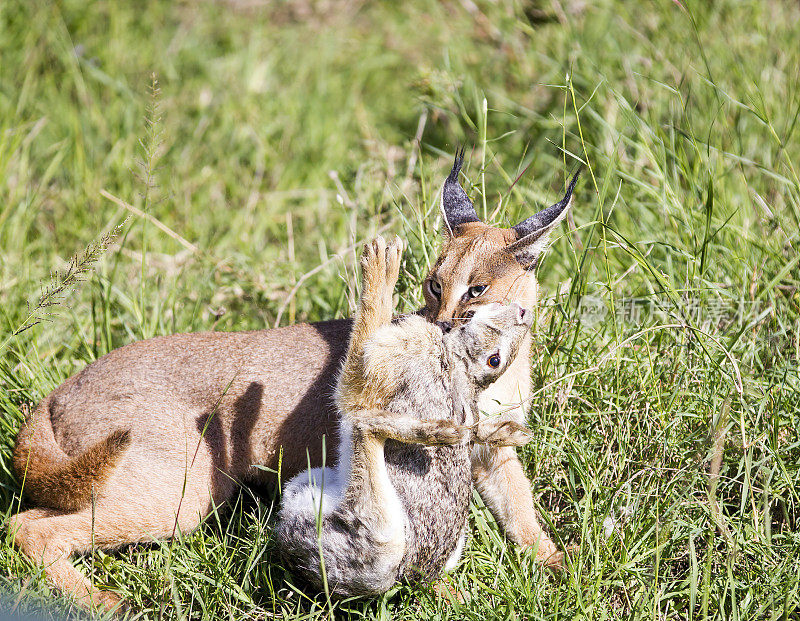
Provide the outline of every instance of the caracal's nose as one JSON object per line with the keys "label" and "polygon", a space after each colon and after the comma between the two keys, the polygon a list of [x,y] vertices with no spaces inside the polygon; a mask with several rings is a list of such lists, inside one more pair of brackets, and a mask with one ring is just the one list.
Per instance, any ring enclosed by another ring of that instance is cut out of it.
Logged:
{"label": "caracal's nose", "polygon": [[447,333],[452,329],[453,325],[452,321],[438,321],[438,320],[434,323],[445,333]]}

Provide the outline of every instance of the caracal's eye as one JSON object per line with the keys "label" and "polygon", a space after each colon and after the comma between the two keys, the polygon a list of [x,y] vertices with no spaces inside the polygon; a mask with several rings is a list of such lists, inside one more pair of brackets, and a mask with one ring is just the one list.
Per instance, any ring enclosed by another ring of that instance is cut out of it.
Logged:
{"label": "caracal's eye", "polygon": [[499,354],[495,353],[490,356],[487,361],[488,366],[492,368],[498,368],[501,363],[501,359]]}
{"label": "caracal's eye", "polygon": [[436,279],[431,279],[428,283],[429,289],[432,294],[438,299],[441,295],[442,290],[441,285]]}
{"label": "caracal's eye", "polygon": [[487,285],[477,285],[469,287],[468,292],[468,298],[475,298],[481,296],[485,292],[488,287]]}

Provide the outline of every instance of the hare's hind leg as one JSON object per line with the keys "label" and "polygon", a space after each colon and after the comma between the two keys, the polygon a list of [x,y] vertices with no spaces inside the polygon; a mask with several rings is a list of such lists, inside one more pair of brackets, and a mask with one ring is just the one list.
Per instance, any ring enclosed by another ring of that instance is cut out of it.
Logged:
{"label": "hare's hind leg", "polygon": [[344,501],[339,510],[339,516],[344,522],[359,526],[353,528],[343,549],[331,551],[340,557],[338,564],[353,589],[352,594],[377,594],[387,591],[395,582],[398,568],[406,551],[405,531],[407,518],[405,509],[389,477],[384,457],[385,437],[375,434],[368,425],[362,425],[360,421],[354,421],[352,429],[352,453],[350,474],[347,487],[344,491]]}

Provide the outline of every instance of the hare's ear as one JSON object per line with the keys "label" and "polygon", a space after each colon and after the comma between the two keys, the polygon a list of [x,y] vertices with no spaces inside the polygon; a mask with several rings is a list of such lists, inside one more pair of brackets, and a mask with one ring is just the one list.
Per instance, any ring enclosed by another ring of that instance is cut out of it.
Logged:
{"label": "hare's ear", "polygon": [[456,151],[453,168],[445,181],[442,189],[440,205],[444,223],[443,233],[448,237],[452,237],[457,228],[465,223],[479,221],[477,214],[472,203],[459,182],[459,173],[463,164],[464,147]]}
{"label": "hare's ear", "polygon": [[526,270],[534,269],[537,265],[539,258],[549,244],[551,233],[567,214],[573,202],[573,192],[580,173],[580,168],[573,177],[562,200],[526,219],[513,227],[518,239],[506,247],[506,252],[511,253]]}

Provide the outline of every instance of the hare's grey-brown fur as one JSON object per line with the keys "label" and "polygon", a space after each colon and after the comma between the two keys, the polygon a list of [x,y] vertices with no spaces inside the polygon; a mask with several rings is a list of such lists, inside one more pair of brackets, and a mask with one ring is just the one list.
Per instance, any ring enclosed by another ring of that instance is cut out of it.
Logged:
{"label": "hare's grey-brown fur", "polygon": [[[345,447],[335,468],[315,468],[296,476],[285,487],[276,535],[277,546],[288,564],[321,590],[325,578],[331,593],[342,596],[382,594],[398,580],[433,580],[459,556],[463,543],[472,484],[469,441],[488,432],[478,431],[476,411],[478,392],[499,377],[514,357],[531,324],[531,315],[517,305],[485,307],[470,321],[445,333],[419,316],[409,316],[391,324],[391,292],[398,276],[400,241],[388,245],[380,238],[366,247],[363,258],[364,288],[352,338],[337,390]],[[494,431],[494,441],[507,444],[528,441],[524,428],[513,424]]]}
{"label": "hare's grey-brown fur", "polygon": [[[338,416],[332,391],[351,336],[352,321],[340,320],[250,332],[177,334],[134,343],[108,353],[62,384],[40,402],[21,428],[14,452],[14,470],[32,507],[11,517],[8,526],[19,549],[41,566],[50,582],[88,606],[115,607],[119,598],[92,585],[68,558],[96,546],[107,548],[168,537],[195,529],[216,504],[230,499],[239,483],[275,481],[266,468],[276,470],[282,453],[282,474],[289,478],[311,464],[321,465],[324,437],[330,464],[338,454]],[[424,284],[424,318],[442,323],[456,321],[488,303],[516,301],[528,309],[536,304],[538,286],[532,266],[569,205],[570,191],[554,213],[549,209],[531,218],[539,222],[531,230],[501,229],[484,224],[469,212],[469,202],[459,185],[460,157],[445,184],[441,203],[445,222],[443,247]],[[538,547],[538,558],[546,562],[558,562],[557,548],[539,526],[529,483],[512,447],[495,447],[475,449],[471,457],[475,485],[513,543]],[[515,361],[479,398],[480,413],[500,414],[522,423],[530,392],[530,337],[526,336]],[[479,297],[468,296],[470,285],[488,285]]]}

